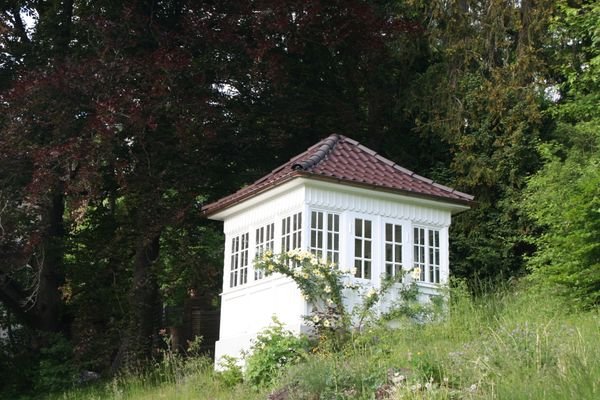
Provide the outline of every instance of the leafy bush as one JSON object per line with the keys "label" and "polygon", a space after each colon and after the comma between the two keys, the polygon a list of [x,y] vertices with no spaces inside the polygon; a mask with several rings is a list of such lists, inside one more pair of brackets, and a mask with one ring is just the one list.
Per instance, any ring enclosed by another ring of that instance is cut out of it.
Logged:
{"label": "leafy bush", "polygon": [[558,291],[575,303],[587,308],[600,305],[600,135],[598,131],[600,120],[595,123],[582,123],[575,127],[561,126],[572,138],[573,142],[571,146],[543,146],[541,150],[546,158],[546,166],[529,180],[523,204],[524,211],[543,228],[544,234],[530,237],[532,241],[537,247],[537,251],[529,261],[529,265],[533,272],[533,277],[537,282],[550,287],[552,291]]}
{"label": "leafy bush", "polygon": [[297,363],[305,359],[310,345],[309,340],[304,336],[295,336],[292,332],[285,330],[281,322],[273,317],[273,325],[260,332],[250,350],[250,354],[246,361],[245,379],[255,388],[266,386],[270,384],[279,377],[285,366]]}
{"label": "leafy bush", "polygon": [[74,386],[77,371],[72,359],[72,348],[70,343],[61,335],[47,335],[50,343],[47,347],[41,349],[41,354],[37,371],[37,377],[34,383],[35,392],[50,392],[62,390]]}
{"label": "leafy bush", "polygon": [[222,357],[219,363],[221,370],[217,372],[217,376],[222,383],[227,387],[232,387],[237,385],[243,382],[243,377],[242,368],[239,366],[238,361],[235,357],[227,356],[227,355]]}

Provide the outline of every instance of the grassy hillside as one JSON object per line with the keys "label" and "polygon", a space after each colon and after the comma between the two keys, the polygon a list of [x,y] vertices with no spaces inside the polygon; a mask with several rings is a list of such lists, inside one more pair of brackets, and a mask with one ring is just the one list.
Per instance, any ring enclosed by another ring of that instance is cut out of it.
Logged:
{"label": "grassy hillside", "polygon": [[393,321],[397,328],[391,329],[382,323],[375,324],[334,352],[321,344],[318,351],[309,352],[297,365],[277,368],[279,375],[272,384],[258,388],[248,382],[237,382],[237,371],[231,370],[223,374],[213,374],[211,361],[199,358],[185,361],[169,357],[149,374],[134,378],[118,378],[100,385],[48,397],[54,399],[263,399],[270,395],[274,399],[558,399],[600,399],[600,315],[598,311],[578,312],[560,303],[549,294],[524,292],[513,289],[475,301],[459,292],[453,294],[448,316],[443,321],[422,324],[403,319]]}

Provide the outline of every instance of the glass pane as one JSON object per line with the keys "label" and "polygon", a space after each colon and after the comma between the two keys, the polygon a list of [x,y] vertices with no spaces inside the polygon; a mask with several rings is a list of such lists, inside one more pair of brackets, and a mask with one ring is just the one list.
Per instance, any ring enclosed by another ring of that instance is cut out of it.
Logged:
{"label": "glass pane", "polygon": [[371,225],[372,225],[371,221],[367,220],[365,220],[365,237],[367,238],[371,238]]}
{"label": "glass pane", "polygon": [[395,256],[394,261],[398,263],[402,261],[402,256],[401,245],[395,245]]}
{"label": "glass pane", "polygon": [[400,225],[395,225],[395,241],[399,243],[403,242],[402,241],[402,226]]}
{"label": "glass pane", "polygon": [[392,228],[392,224],[385,224],[385,240],[388,241],[393,241],[393,237],[392,234],[393,230]]}
{"label": "glass pane", "polygon": [[318,213],[318,227],[319,229],[323,229],[323,213]]}
{"label": "glass pane", "polygon": [[334,229],[332,229],[336,232],[339,232],[339,215],[335,215],[334,218]]}
{"label": "glass pane", "polygon": [[316,234],[317,233],[313,230],[311,230],[311,247],[317,247]]}
{"label": "glass pane", "polygon": [[385,260],[388,261],[393,261],[393,248],[391,244],[386,244],[385,247]]}
{"label": "glass pane", "polygon": [[362,240],[358,239],[355,239],[355,257],[362,257]]}
{"label": "glass pane", "polygon": [[364,264],[364,278],[367,279],[371,279],[371,264],[369,261],[365,261]]}
{"label": "glass pane", "polygon": [[400,265],[396,265],[395,268],[395,275],[398,276],[401,274],[401,267]]}
{"label": "glass pane", "polygon": [[362,230],[362,220],[360,219],[355,219],[355,236],[360,237],[364,236],[363,235]]}
{"label": "glass pane", "polygon": [[429,244],[430,246],[434,246],[435,245],[434,243],[433,234],[434,232],[432,230],[428,230]]}
{"label": "glass pane", "polygon": [[364,243],[364,248],[365,246],[364,253],[364,258],[369,259],[371,259],[371,241],[367,240],[365,240]]}
{"label": "glass pane", "polygon": [[361,264],[360,260],[355,260],[354,265],[356,272],[354,276],[359,278],[362,277],[362,273]]}
{"label": "glass pane", "polygon": [[418,255],[418,246],[414,246],[414,255],[413,253],[414,262],[420,262]]}
{"label": "glass pane", "polygon": [[334,238],[334,244],[333,249],[335,250],[339,250],[339,235],[335,235]]}
{"label": "glass pane", "polygon": [[393,264],[387,263],[386,264],[386,275],[389,277],[393,276]]}

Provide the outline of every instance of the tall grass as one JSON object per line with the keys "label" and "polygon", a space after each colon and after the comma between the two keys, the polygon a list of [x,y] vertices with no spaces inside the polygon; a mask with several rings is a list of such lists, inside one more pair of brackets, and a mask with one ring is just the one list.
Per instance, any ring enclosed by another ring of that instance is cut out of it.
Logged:
{"label": "tall grass", "polygon": [[473,300],[461,290],[452,293],[447,317],[437,322],[421,324],[406,320],[401,322],[401,328],[392,330],[380,325],[357,336],[343,353],[322,355],[292,369],[282,383],[294,389],[291,398],[352,399],[388,398],[397,399],[427,398],[436,399],[600,399],[600,316],[598,312],[574,312],[546,294],[510,288]]}
{"label": "tall grass", "polygon": [[244,382],[231,386],[212,370],[212,362],[201,358],[189,360],[169,359],[157,365],[152,373],[118,378],[93,388],[65,393],[52,399],[266,399],[269,392],[274,391],[279,399],[490,399],[600,399],[600,315],[598,311],[579,312],[562,304],[550,294],[523,291],[513,287],[474,300],[463,290],[453,290],[444,318],[428,323],[419,323],[407,318],[395,321],[396,329],[390,329],[386,323],[379,323],[354,336],[342,350],[327,352],[325,345],[303,362],[287,369],[280,379],[260,393]]}

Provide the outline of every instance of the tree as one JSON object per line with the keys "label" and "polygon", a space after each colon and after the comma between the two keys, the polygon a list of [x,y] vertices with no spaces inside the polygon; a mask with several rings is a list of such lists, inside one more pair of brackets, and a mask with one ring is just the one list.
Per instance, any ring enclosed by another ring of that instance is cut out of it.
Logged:
{"label": "tree", "polygon": [[[2,115],[0,121],[3,181],[10,185],[9,212],[2,215],[6,232],[3,241],[2,288],[2,299],[25,324],[44,330],[59,330],[74,336],[78,349],[114,342],[120,328],[124,331],[119,349],[108,348],[115,369],[122,365],[134,365],[151,356],[159,322],[160,293],[182,292],[181,286],[169,284],[175,274],[196,276],[173,265],[181,256],[174,241],[177,237],[202,234],[197,240],[211,241],[211,228],[192,230],[188,225],[202,200],[223,195],[253,179],[281,161],[271,155],[285,156],[335,128],[346,132],[357,129],[363,137],[382,138],[385,130],[374,116],[385,108],[386,86],[371,73],[385,68],[388,35],[402,35],[409,26],[386,18],[379,8],[363,2],[212,2],[138,1],[124,5],[111,2],[56,1],[28,3],[19,10],[11,3],[3,15],[9,34],[3,37],[9,63],[1,64],[7,78],[1,96]],[[54,306],[45,307],[49,326],[35,326],[44,304],[39,292],[27,290],[43,270],[44,288]],[[19,13],[28,12],[38,16],[36,27],[25,39],[19,30]],[[25,264],[30,266],[31,276],[20,272]],[[215,288],[215,282],[201,282],[207,288]],[[35,307],[26,308],[27,297]],[[220,279],[208,274],[202,279]],[[206,250],[197,257],[208,257]]]}
{"label": "tree", "polygon": [[524,270],[523,258],[532,248],[522,237],[532,223],[522,216],[513,200],[523,188],[528,174],[536,171],[540,164],[536,148],[548,123],[543,113],[545,105],[543,90],[546,60],[541,50],[546,40],[546,28],[550,22],[552,8],[549,1],[534,2],[460,1],[455,2],[410,2],[420,17],[428,39],[428,66],[413,83],[406,112],[415,122],[415,129],[423,139],[431,143],[441,164],[429,163],[430,176],[441,178],[443,182],[475,195],[478,204],[475,209],[454,219],[451,235],[451,263],[454,275],[469,278],[472,283],[523,274]]}
{"label": "tree", "polygon": [[544,167],[529,180],[522,207],[527,214],[540,225],[539,234],[530,236],[532,241],[538,248],[528,263],[533,272],[533,279],[538,283],[557,289],[576,306],[589,307],[600,305],[600,94],[600,53],[598,45],[600,41],[600,6],[593,2],[565,2],[561,1],[552,28],[555,49],[554,78],[549,93],[555,103],[550,110],[556,122],[551,141],[540,146],[540,151],[544,157]]}

